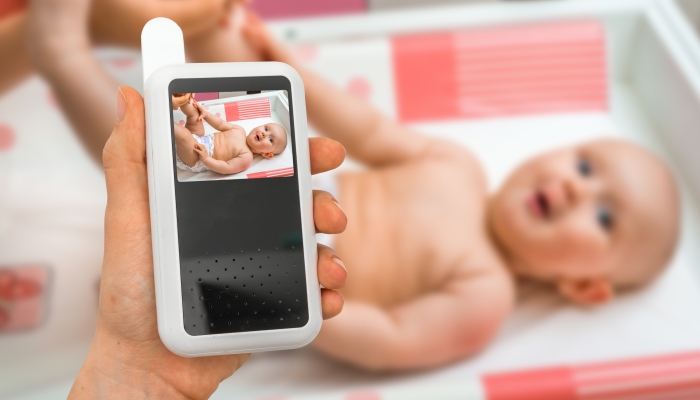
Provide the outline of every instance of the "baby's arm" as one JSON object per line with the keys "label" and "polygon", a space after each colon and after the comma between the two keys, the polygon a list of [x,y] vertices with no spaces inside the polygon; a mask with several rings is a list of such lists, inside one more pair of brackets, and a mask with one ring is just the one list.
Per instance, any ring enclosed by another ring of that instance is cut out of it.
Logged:
{"label": "baby's arm", "polygon": [[211,126],[215,129],[219,131],[226,131],[235,128],[237,125],[228,122],[217,116],[210,113],[203,108],[200,104],[195,102],[194,105],[198,110],[203,119]]}
{"label": "baby's arm", "polygon": [[422,296],[410,302],[386,310],[366,303],[346,302],[342,313],[333,320],[326,321],[313,345],[333,357],[370,370],[406,370],[428,368],[456,360],[477,352],[490,342],[509,313],[513,303],[513,288],[508,276],[495,274],[478,276],[451,283],[440,291]]}
{"label": "baby's arm", "polygon": [[248,151],[242,152],[236,157],[227,161],[217,160],[209,156],[206,148],[200,144],[196,144],[194,149],[198,154],[202,163],[210,170],[225,175],[234,174],[246,170],[250,165],[253,159],[252,153]]}
{"label": "baby's arm", "polygon": [[323,135],[340,142],[346,147],[349,155],[361,162],[376,166],[412,160],[426,153],[426,148],[431,142],[426,136],[418,134],[410,129],[383,115],[367,103],[342,91],[316,74],[298,65],[288,51],[276,41],[256,17],[250,15],[246,22],[244,33],[253,46],[258,48],[265,58],[290,64],[298,71],[304,82],[309,120]]}

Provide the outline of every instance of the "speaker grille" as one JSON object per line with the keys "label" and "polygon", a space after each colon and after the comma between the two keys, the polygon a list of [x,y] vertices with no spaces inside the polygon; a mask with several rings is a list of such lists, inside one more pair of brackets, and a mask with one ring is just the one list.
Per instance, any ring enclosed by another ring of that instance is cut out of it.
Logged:
{"label": "speaker grille", "polygon": [[308,313],[303,250],[301,246],[292,246],[266,249],[261,248],[253,251],[223,252],[216,254],[205,253],[201,255],[181,258],[181,273],[184,325],[186,332],[192,336],[302,327],[308,322]]}

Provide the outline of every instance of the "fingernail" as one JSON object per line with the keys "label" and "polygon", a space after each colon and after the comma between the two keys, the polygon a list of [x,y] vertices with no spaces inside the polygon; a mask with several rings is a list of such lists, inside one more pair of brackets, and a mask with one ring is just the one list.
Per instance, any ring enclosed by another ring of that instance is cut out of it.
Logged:
{"label": "fingernail", "polygon": [[338,201],[334,198],[332,199],[334,200],[332,200],[342,212],[344,212],[343,208],[341,206]]}
{"label": "fingernail", "polygon": [[124,120],[126,111],[126,99],[124,94],[122,91],[121,86],[118,90],[117,109],[117,121],[120,122]]}
{"label": "fingernail", "polygon": [[347,269],[344,264],[337,256],[333,256],[331,259],[336,263],[341,266],[341,267],[347,271]]}

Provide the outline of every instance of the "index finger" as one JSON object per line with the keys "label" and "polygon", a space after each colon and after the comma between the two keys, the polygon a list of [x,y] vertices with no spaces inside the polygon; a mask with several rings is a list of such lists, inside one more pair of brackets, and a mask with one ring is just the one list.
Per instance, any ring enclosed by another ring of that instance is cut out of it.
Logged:
{"label": "index finger", "polygon": [[345,156],[345,148],[338,142],[328,138],[322,137],[316,137],[314,138],[309,138],[309,144],[311,171],[312,174],[317,174],[338,168],[344,160]]}

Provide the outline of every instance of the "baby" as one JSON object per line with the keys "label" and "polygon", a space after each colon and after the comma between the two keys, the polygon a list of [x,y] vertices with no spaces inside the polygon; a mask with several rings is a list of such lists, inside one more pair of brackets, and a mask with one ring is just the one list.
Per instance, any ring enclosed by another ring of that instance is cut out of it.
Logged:
{"label": "baby", "polygon": [[[195,101],[191,93],[186,94],[173,94],[172,99],[173,109],[179,108],[187,117],[185,127],[174,123],[174,128],[177,154],[176,161],[178,168],[188,171],[197,172],[211,171],[221,174],[234,174],[245,170],[250,166],[254,154],[259,154],[268,159],[283,152],[287,143],[287,136],[286,131],[280,124],[270,123],[256,127],[247,136],[243,127],[227,122],[205,110],[200,104]],[[202,120],[204,120],[215,129],[219,131],[212,136],[205,134],[204,126]]]}
{"label": "baby", "polygon": [[309,119],[318,131],[344,144],[350,156],[367,166],[365,170],[337,175],[335,192],[348,218],[347,231],[335,237],[333,245],[350,273],[343,293],[346,302],[341,315],[324,323],[314,345],[331,357],[369,370],[409,370],[443,365],[480,351],[494,338],[514,306],[517,276],[550,283],[563,296],[586,307],[608,303],[619,289],[643,285],[653,279],[667,264],[673,252],[679,231],[679,194],[671,173],[654,155],[636,145],[620,140],[600,140],[542,154],[517,168],[495,194],[488,194],[485,174],[473,153],[447,140],[422,135],[379,114],[367,104],[346,94],[302,67],[271,36],[255,17],[249,17],[243,33],[264,58],[293,64],[304,80]]}

